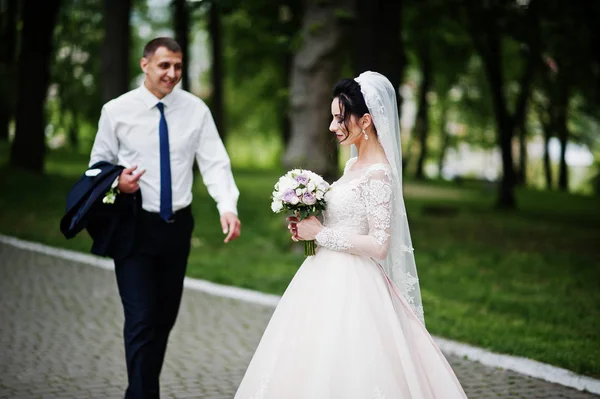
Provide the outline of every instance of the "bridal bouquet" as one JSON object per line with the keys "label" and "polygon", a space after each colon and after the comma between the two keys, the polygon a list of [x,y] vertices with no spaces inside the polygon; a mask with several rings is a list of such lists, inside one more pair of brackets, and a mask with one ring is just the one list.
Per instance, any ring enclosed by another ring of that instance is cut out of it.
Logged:
{"label": "bridal bouquet", "polygon": [[[272,201],[271,208],[274,213],[279,213],[283,211],[289,211],[294,213],[301,220],[310,216],[318,216],[324,211],[326,206],[325,199],[325,194],[330,188],[329,184],[319,175],[309,170],[294,169],[282,176],[275,185],[272,195]],[[311,256],[315,254],[316,245],[314,241],[305,241],[305,256]]]}

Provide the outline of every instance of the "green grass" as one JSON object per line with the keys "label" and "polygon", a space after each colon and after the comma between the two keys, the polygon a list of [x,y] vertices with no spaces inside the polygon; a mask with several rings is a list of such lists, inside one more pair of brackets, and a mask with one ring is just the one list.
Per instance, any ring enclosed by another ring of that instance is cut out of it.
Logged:
{"label": "green grass", "polygon": [[[406,201],[420,277],[428,328],[431,333],[488,348],[494,351],[528,357],[600,378],[600,198],[526,190],[518,190],[519,212],[502,212],[492,209],[496,194],[493,188],[470,183],[460,187],[446,183],[408,183],[405,188]],[[193,209],[196,223],[188,272],[190,276],[277,294],[282,293],[303,259],[302,246],[289,240],[283,216],[270,213],[269,198],[272,186],[282,171],[259,171],[236,169],[234,173],[241,192],[239,211],[243,225],[241,238],[231,244],[223,244],[216,207],[198,178],[195,185]],[[88,157],[53,151],[49,156],[45,177],[0,168],[0,232],[43,243],[87,252],[91,244],[85,233],[67,242],[57,228],[63,212],[65,195],[86,164]],[[0,162],[6,163],[7,147],[0,147]]]}

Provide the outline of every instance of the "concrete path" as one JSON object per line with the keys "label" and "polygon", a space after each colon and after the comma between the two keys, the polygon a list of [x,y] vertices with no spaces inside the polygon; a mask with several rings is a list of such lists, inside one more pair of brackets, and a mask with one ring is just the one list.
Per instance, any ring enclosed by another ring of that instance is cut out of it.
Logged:
{"label": "concrete path", "polygon": [[[27,398],[120,398],[126,385],[126,376],[121,332],[123,316],[113,272],[71,261],[20,249],[0,242],[0,398],[14,399]],[[178,398],[231,399],[273,310],[273,308],[215,296],[186,288],[179,318],[172,335],[161,379],[162,398]],[[514,372],[486,367],[478,363],[460,358],[447,356],[470,399],[518,398],[523,399],[561,398],[584,399],[600,398],[594,395],[521,375]]]}

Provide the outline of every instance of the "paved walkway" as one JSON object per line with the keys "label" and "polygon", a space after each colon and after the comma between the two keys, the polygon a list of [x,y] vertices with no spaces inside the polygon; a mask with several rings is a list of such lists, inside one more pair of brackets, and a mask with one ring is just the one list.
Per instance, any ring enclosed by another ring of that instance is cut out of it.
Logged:
{"label": "paved walkway", "polygon": [[[113,272],[19,249],[0,243],[0,398],[73,398],[120,398],[126,384],[121,335],[122,313]],[[232,398],[272,311],[271,308],[218,297],[187,289],[184,294],[180,316],[171,337],[161,381],[163,398],[182,398],[227,399]],[[520,375],[513,372],[485,367],[475,362],[450,356],[449,360],[471,399],[517,398],[522,399],[560,398],[589,399],[600,397]]]}

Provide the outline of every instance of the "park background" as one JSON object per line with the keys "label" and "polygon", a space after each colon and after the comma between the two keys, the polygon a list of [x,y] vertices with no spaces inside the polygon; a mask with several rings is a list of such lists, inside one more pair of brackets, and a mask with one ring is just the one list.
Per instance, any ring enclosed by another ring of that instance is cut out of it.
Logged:
{"label": "park background", "polygon": [[600,3],[559,0],[305,0],[187,0],[0,0],[0,233],[88,253],[91,243],[85,233],[67,242],[58,230],[67,191],[86,168],[102,104],[142,83],[139,62],[143,45],[155,36],[174,36],[184,47],[186,69],[181,85],[208,102],[231,158],[240,192],[239,213],[244,226],[240,240],[224,245],[216,208],[199,178],[195,181],[193,209],[196,220],[188,276],[281,295],[303,259],[302,245],[290,241],[282,215],[271,214],[269,197],[277,177],[291,167],[307,167],[333,180],[339,176],[349,153],[338,149],[328,130],[331,86],[338,80],[370,69],[384,73],[398,89],[402,123],[404,191],[423,296],[427,326],[431,333],[500,352],[527,357],[600,378],[600,27],[596,24]]}

